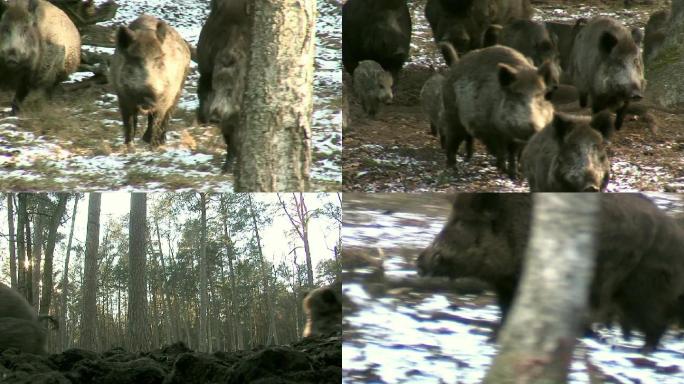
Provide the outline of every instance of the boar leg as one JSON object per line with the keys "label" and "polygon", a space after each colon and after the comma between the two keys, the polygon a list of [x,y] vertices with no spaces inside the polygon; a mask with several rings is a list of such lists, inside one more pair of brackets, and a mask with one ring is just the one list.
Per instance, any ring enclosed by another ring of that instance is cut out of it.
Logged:
{"label": "boar leg", "polygon": [[28,81],[21,80],[17,89],[15,93],[12,103],[12,109],[11,113],[14,117],[19,113],[21,104],[29,93],[29,88]]}
{"label": "boar leg", "polygon": [[515,142],[511,141],[508,145],[507,151],[508,157],[508,165],[507,172],[509,176],[512,180],[517,180],[518,170],[517,160],[519,152],[518,146]]}
{"label": "boar leg", "polygon": [[588,94],[585,92],[579,92],[579,103],[580,107],[585,108],[588,104]]}
{"label": "boar leg", "polygon": [[197,112],[197,118],[199,123],[204,124],[208,123],[208,119],[209,117],[207,112],[208,106],[208,98],[210,93],[212,89],[212,73],[206,74],[200,74],[200,77],[198,81],[197,91],[199,100],[199,106]]}
{"label": "boar leg", "polygon": [[124,143],[129,144],[135,136],[137,124],[137,112],[126,107],[120,106],[122,117],[123,124],[124,128]]}
{"label": "boar leg", "polygon": [[620,130],[624,120],[626,112],[629,106],[629,101],[627,101],[616,111],[615,128],[616,130]]}
{"label": "boar leg", "polygon": [[161,127],[164,121],[164,118],[160,116],[158,112],[152,112],[148,114],[148,119],[147,130],[143,136],[143,140],[148,143],[154,148],[162,144],[162,132],[161,134],[162,127]]}
{"label": "boar leg", "polygon": [[238,147],[236,138],[237,132],[237,127],[239,123],[239,114],[234,114],[229,117],[224,118],[221,123],[221,128],[224,139],[227,146],[227,151],[224,164],[222,168],[222,172],[227,172],[231,169],[233,162],[237,156],[237,147]]}

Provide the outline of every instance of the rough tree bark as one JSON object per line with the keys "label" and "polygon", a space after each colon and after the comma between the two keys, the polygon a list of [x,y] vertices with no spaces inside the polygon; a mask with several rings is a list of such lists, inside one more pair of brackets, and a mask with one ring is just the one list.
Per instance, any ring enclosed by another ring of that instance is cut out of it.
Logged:
{"label": "rough tree bark", "polygon": [[146,268],[145,242],[146,238],[146,193],[131,193],[130,206],[129,235],[129,254],[128,327],[129,345],[132,350],[147,350],[150,346],[150,331],[147,319],[147,297],[145,272]]}
{"label": "rough tree bark", "polygon": [[69,339],[67,336],[67,324],[66,320],[68,317],[68,305],[67,307],[69,291],[69,263],[76,217],[78,202],[80,200],[80,196],[76,195],[72,215],[71,226],[67,245],[67,249],[64,264],[62,280],[61,284],[62,288],[61,302],[59,335],[60,339],[60,345],[62,350],[65,350],[69,348]]}
{"label": "rough tree bark", "polygon": [[10,283],[12,288],[15,289],[17,288],[17,264],[15,246],[14,210],[13,206],[14,202],[14,193],[7,193],[8,218],[9,240],[9,256],[10,258],[9,262],[10,266]]}
{"label": "rough tree bark", "polygon": [[237,315],[239,311],[236,296],[236,287],[233,260],[235,257],[233,244],[228,232],[227,201],[225,194],[221,198],[221,210],[223,225],[223,233],[225,245],[225,251],[228,259],[231,294],[230,298],[231,304],[228,310],[232,327],[231,332],[232,334],[233,346],[235,350],[242,350],[244,346],[242,339],[242,328]]}
{"label": "rough tree bark", "polygon": [[252,23],[252,42],[246,88],[242,105],[243,113],[237,139],[238,153],[235,174],[237,191],[299,191],[308,190],[311,159],[311,125],[313,101],[312,97],[314,65],[314,38],[316,14],[316,0],[254,0],[251,5]]}
{"label": "rough tree bark", "polygon": [[88,220],[86,234],[86,242],[84,264],[82,294],[82,304],[83,308],[82,313],[80,347],[86,349],[95,350],[97,346],[96,332],[97,308],[96,296],[97,292],[98,258],[100,219],[101,193],[90,193],[88,207]]}
{"label": "rough tree bark", "polygon": [[520,285],[509,316],[499,338],[501,348],[483,382],[487,384],[525,383],[534,384],[567,382],[567,376],[577,336],[581,330],[587,307],[589,287],[592,278],[595,259],[595,235],[598,223],[599,194],[535,194],[533,225]]}
{"label": "rough tree bark", "polygon": [[657,44],[656,51],[646,63],[646,71],[645,76],[648,81],[646,91],[648,97],[661,106],[670,109],[681,109],[684,105],[684,77],[675,75],[684,72],[684,0],[672,0],[672,6],[669,19],[665,24],[662,31],[664,38],[662,42]]}

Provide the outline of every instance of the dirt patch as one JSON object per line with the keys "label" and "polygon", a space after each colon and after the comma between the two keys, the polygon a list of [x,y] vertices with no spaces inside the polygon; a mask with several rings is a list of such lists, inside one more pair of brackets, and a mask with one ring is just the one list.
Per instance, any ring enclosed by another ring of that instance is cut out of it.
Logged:
{"label": "dirt patch", "polygon": [[[446,167],[446,158],[438,139],[429,134],[429,123],[420,106],[419,95],[422,85],[433,72],[446,70],[439,53],[435,48],[430,30],[422,14],[425,0],[411,2],[414,25],[411,62],[402,71],[396,89],[394,102],[384,108],[374,121],[365,116],[357,100],[352,95],[350,106],[350,124],[344,135],[343,185],[345,190],[370,192],[389,191],[528,191],[528,186],[525,180],[511,180],[495,168],[494,160],[480,143],[476,143],[474,157],[467,163],[459,156],[453,170]],[[684,123],[684,111],[666,111],[649,109],[658,128],[656,135],[651,132],[650,123],[642,118],[633,117],[613,136],[610,151],[612,162],[612,178],[608,191],[684,191],[684,132],[681,128]],[[623,1],[587,1],[574,5],[557,1],[537,1],[535,5],[539,17],[545,20],[565,20],[571,17],[588,17],[599,14],[608,14],[618,18],[630,25],[644,26],[650,12],[666,6],[664,1],[636,2],[634,7],[625,10]],[[589,115],[589,109],[582,109],[575,103],[557,105],[557,110]]]}

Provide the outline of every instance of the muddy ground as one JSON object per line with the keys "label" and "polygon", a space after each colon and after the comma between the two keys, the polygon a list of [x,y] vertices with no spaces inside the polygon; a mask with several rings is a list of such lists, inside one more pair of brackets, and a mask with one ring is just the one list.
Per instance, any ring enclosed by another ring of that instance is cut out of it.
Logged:
{"label": "muddy ground", "polygon": [[[30,95],[25,109],[19,119],[9,116],[12,92],[0,91],[0,185],[3,190],[169,190],[182,190],[186,189],[229,192],[233,189],[233,175],[220,173],[226,149],[218,126],[196,123],[195,111],[197,107],[196,85],[199,76],[196,63],[192,62],[178,106],[171,121],[167,135],[167,144],[157,149],[152,149],[140,139],[144,131],[140,120],[133,151],[129,151],[123,143],[123,130],[116,96],[104,77],[87,71],[75,73],[67,82],[59,86],[53,98],[46,101],[38,94]],[[314,91],[314,110],[312,122],[313,156],[311,190],[338,190],[341,182],[341,136],[339,108],[341,91],[340,15],[337,0],[318,1],[319,17],[317,22]],[[202,25],[208,14],[208,3],[191,0],[138,0],[118,2],[121,6],[113,20],[98,24],[102,28],[93,33],[84,33],[82,51],[107,55],[113,53],[113,32],[118,25],[129,23],[142,13],[152,14],[168,22],[192,45],[196,45]]]}
{"label": "muddy ground", "polygon": [[[459,155],[455,169],[446,169],[446,158],[436,138],[430,135],[428,121],[420,106],[419,94],[424,81],[435,71],[445,71],[446,67],[434,44],[431,31],[424,16],[425,0],[409,1],[413,20],[412,49],[410,61],[400,75],[393,103],[385,107],[374,120],[365,116],[355,97],[350,98],[350,123],[344,133],[343,182],[345,190],[370,192],[385,191],[528,191],[528,186],[525,180],[510,180],[495,168],[492,156],[488,155],[481,144],[477,143],[473,159],[466,163]],[[650,108],[658,129],[655,134],[651,131],[649,122],[634,115],[612,139],[610,153],[612,160],[612,178],[607,191],[684,191],[684,111],[666,111]],[[661,0],[636,1],[632,8],[626,9],[622,0],[554,1],[532,1],[537,10],[535,18],[543,20],[571,20],[578,17],[590,17],[601,14],[616,17],[631,26],[644,26],[651,12],[667,7],[667,1]],[[577,102],[556,105],[559,110],[589,115],[589,109],[580,109]]]}
{"label": "muddy ground", "polygon": [[257,383],[267,384],[322,383],[341,383],[342,340],[338,335],[325,338],[304,340],[290,345],[256,348],[249,351],[204,353],[194,352],[180,342],[151,352],[129,352],[121,348],[114,348],[100,354],[80,349],[71,349],[59,354],[44,356],[20,353],[13,349],[0,352],[0,383],[15,384],[152,384]]}

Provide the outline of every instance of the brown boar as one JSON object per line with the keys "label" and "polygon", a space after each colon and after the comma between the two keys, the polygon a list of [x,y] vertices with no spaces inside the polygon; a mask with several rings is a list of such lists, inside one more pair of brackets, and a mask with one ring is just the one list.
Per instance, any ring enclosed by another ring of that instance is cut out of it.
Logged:
{"label": "brown boar", "polygon": [[307,320],[303,333],[303,337],[315,337],[328,335],[334,332],[341,330],[342,320],[342,302],[341,283],[339,282],[332,285],[319,288],[313,290],[304,298],[303,307]]}
{"label": "brown boar", "polygon": [[139,113],[147,115],[148,124],[143,139],[154,147],[164,143],[166,131],[173,111],[181,94],[182,88],[189,68],[190,52],[188,45],[175,30],[164,22],[152,16],[142,15],[128,26],[121,26],[117,32],[115,52],[111,59],[110,72],[110,81],[118,97],[123,123],[125,144],[129,145],[134,137]]}
{"label": "brown boar", "polygon": [[23,101],[30,92],[36,90],[45,91],[50,95],[57,84],[63,81],[78,68],[80,61],[80,34],[67,15],[57,7],[44,0],[29,0],[8,2],[0,20],[0,81],[6,87],[13,89],[15,93],[12,103],[12,113],[17,115]]}

